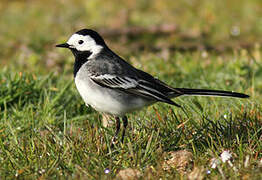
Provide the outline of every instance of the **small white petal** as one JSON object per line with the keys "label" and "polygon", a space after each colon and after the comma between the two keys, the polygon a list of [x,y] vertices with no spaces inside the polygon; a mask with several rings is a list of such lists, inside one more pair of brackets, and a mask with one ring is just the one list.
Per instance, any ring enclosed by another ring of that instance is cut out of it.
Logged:
{"label": "small white petal", "polygon": [[232,157],[231,153],[227,150],[223,151],[223,152],[220,156],[223,163],[224,161],[224,163],[232,158]]}

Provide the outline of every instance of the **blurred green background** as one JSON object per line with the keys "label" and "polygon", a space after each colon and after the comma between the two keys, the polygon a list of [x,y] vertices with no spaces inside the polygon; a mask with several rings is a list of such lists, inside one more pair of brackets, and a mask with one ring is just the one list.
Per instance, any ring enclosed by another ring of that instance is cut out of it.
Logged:
{"label": "blurred green background", "polygon": [[[222,50],[243,47],[253,47],[256,43],[260,44],[262,40],[261,36],[262,32],[262,2],[259,0],[248,1],[244,0],[177,0],[179,1],[167,0],[162,1],[154,0],[149,1],[145,0],[122,0],[118,1],[80,0],[71,1],[67,0],[48,0],[42,1],[38,0],[1,0],[0,5],[0,49],[1,66],[6,66],[23,67],[23,70],[36,70],[40,66],[44,66],[56,69],[60,67],[64,67],[68,60],[67,55],[62,57],[58,50],[54,48],[55,44],[66,41],[72,33],[82,28],[91,28],[97,30],[103,35],[110,31],[127,29],[131,27],[141,27],[146,29],[143,33],[139,33],[132,36],[118,35],[111,35],[105,36],[108,43],[111,47],[123,56],[132,56],[139,50],[152,49],[156,48],[162,50],[166,48],[183,49],[194,49],[194,48]],[[150,28],[166,26],[169,32],[161,36],[159,32],[154,33],[150,33]]]}

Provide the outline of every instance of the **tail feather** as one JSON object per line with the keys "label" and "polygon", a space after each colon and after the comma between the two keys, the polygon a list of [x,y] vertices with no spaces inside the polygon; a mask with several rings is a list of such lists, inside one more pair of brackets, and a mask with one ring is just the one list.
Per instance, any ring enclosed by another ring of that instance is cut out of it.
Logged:
{"label": "tail feather", "polygon": [[247,98],[250,96],[242,93],[239,93],[230,91],[214,90],[200,89],[196,89],[180,88],[173,88],[177,91],[181,92],[180,96],[181,95],[185,95],[200,96],[219,96],[230,97],[243,98]]}

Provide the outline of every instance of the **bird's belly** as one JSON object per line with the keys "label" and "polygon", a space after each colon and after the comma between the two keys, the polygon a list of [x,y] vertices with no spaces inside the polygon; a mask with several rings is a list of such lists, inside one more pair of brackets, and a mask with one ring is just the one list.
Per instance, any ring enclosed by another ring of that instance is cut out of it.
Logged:
{"label": "bird's belly", "polygon": [[122,116],[129,112],[139,109],[145,106],[151,104],[143,98],[141,97],[136,96],[132,94],[128,94],[122,91],[116,89],[112,89],[104,87],[102,87],[94,82],[90,79],[89,78],[81,79],[80,79],[76,77],[75,82],[77,88],[81,96],[85,102],[87,104],[92,106],[97,111],[106,113],[119,116]]}

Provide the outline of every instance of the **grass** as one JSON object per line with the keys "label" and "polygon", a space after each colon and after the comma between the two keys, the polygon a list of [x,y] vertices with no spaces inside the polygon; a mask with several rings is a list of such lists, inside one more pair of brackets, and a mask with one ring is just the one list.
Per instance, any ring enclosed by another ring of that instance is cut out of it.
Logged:
{"label": "grass", "polygon": [[[260,179],[262,175],[262,118],[261,113],[262,75],[262,52],[260,44],[261,30],[260,1],[230,1],[226,6],[219,2],[204,1],[198,2],[180,1],[176,3],[170,2],[154,1],[149,5],[142,0],[135,4],[131,1],[122,1],[118,4],[111,2],[102,7],[103,1],[80,1],[68,2],[45,1],[44,6],[42,1],[19,1],[0,3],[1,26],[0,47],[0,110],[0,178],[7,179],[114,179],[120,170],[131,168],[141,170],[143,179],[185,179],[196,170],[200,172],[199,177],[210,179],[226,178],[233,179]],[[104,28],[138,26],[149,27],[163,22],[179,24],[179,33],[169,36],[144,36],[132,38],[107,38],[109,46],[136,67],[150,73],[174,87],[203,88],[232,90],[249,94],[251,98],[243,99],[204,97],[179,97],[174,101],[183,106],[184,110],[161,103],[159,103],[128,115],[129,124],[124,144],[118,143],[115,148],[109,147],[115,126],[103,127],[101,114],[86,106],[79,95],[74,84],[72,72],[73,58],[70,52],[54,48],[54,44],[64,42],[72,32],[82,27]],[[141,50],[132,45],[142,42],[146,46],[163,46],[176,43],[176,47],[182,46],[184,39],[180,37],[181,32],[197,34],[196,38],[191,40],[198,43],[216,45],[222,42],[234,41],[238,43],[247,42],[252,44],[250,49],[237,48],[221,53],[199,49],[195,51],[166,51],[162,49],[154,53],[148,48]],[[175,168],[164,170],[162,164],[168,160],[168,152],[186,150],[192,153],[193,159],[184,173]],[[221,163],[218,168],[212,169],[210,165],[211,158],[218,158],[225,149],[231,151],[233,167],[226,163]],[[230,32],[231,28],[240,28],[241,33],[234,37]],[[126,11],[118,12],[118,6],[127,7]],[[206,34],[203,43],[202,33]],[[111,170],[107,175],[106,169]],[[224,13],[218,13],[223,9]]]}
{"label": "grass", "polygon": [[[167,178],[183,176],[177,172],[166,172],[160,168],[166,152],[175,151],[181,149],[188,149],[194,154],[194,166],[205,166],[208,170],[211,157],[217,157],[223,150],[227,149],[234,153],[235,165],[241,170],[236,173],[230,166],[224,165],[223,169],[229,177],[239,178],[244,174],[254,177],[262,174],[258,164],[261,157],[261,107],[257,98],[261,98],[250,87],[255,86],[254,68],[247,61],[241,60],[241,65],[235,61],[217,63],[220,59],[210,54],[210,65],[200,59],[198,53],[191,53],[184,55],[176,52],[168,62],[168,67],[162,63],[160,58],[152,58],[153,54],[144,55],[144,69],[152,73],[158,71],[159,78],[164,80],[170,84],[179,87],[210,87],[218,89],[234,90],[250,94],[253,98],[246,100],[223,98],[187,97],[177,98],[176,102],[180,104],[185,108],[186,114],[180,109],[160,103],[129,115],[130,122],[125,143],[117,145],[114,149],[110,148],[110,141],[114,131],[113,127],[103,128],[101,124],[101,116],[90,108],[86,107],[79,96],[73,83],[65,73],[59,76],[51,74],[38,76],[34,74],[22,73],[14,73],[4,70],[1,74],[1,146],[1,177],[16,177],[34,179],[35,177],[52,178],[63,177],[80,178],[103,178],[114,177],[120,169],[135,167],[147,173],[152,173],[159,178]],[[220,176],[218,171],[212,170],[211,174],[204,176],[209,177]],[[250,156],[250,161],[248,167],[243,167],[246,156]],[[103,173],[106,168],[110,169],[110,175]],[[235,59],[244,59],[241,55]],[[253,71],[243,70],[248,67]],[[155,172],[149,170],[154,166]]]}

